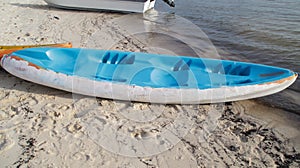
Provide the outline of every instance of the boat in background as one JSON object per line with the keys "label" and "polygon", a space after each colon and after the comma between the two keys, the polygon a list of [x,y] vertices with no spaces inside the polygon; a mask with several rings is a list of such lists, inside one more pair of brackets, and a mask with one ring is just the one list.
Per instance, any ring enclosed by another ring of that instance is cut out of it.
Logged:
{"label": "boat in background", "polygon": [[220,60],[182,56],[175,56],[133,52],[128,52],[113,50],[106,50],[71,48],[32,48],[17,51],[9,55],[4,56],[1,61],[1,66],[11,74],[26,80],[47,86],[71,92],[86,95],[112,99],[155,103],[178,104],[197,104],[223,102],[234,101],[255,98],[272,94],[280,91],[290,86],[297,79],[297,74],[287,69],[276,67],[250,63],[225,60]]}
{"label": "boat in background", "polygon": [[156,0],[43,0],[51,6],[62,8],[76,9],[87,10],[85,9],[96,10],[109,10],[113,11],[132,12],[143,13],[154,7]]}

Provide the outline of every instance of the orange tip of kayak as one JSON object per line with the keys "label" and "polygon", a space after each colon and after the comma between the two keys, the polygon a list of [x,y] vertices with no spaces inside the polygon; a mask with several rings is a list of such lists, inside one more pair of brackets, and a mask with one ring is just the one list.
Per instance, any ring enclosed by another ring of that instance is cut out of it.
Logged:
{"label": "orange tip of kayak", "polygon": [[72,43],[70,42],[66,43],[50,44],[45,44],[31,45],[27,45],[11,46],[0,46],[0,61],[4,55],[9,54],[10,54],[15,51],[20,50],[27,48],[31,48],[44,47],[55,47],[68,48],[72,48]]}

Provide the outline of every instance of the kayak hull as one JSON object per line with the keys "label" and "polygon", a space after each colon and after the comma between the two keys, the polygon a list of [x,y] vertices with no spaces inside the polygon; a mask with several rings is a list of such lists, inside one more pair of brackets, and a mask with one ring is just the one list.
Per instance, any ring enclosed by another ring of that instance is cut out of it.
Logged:
{"label": "kayak hull", "polygon": [[238,85],[203,88],[189,87],[182,85],[182,87],[176,87],[172,86],[168,87],[164,86],[161,87],[153,86],[131,84],[125,83],[120,80],[118,81],[104,79],[92,80],[84,76],[67,74],[56,71],[33,63],[19,56],[16,56],[18,52],[17,52],[5,57],[1,60],[2,67],[12,74],[23,79],[43,85],[55,88],[74,93],[111,99],[131,101],[145,102],[169,104],[200,104],[225,102],[249,99],[273,94],[286,88],[292,84],[297,78],[297,74],[292,72],[282,78],[278,77],[264,82],[251,84],[240,84]]}
{"label": "kayak hull", "polygon": [[145,12],[150,9],[154,8],[155,2],[157,0],[84,0],[86,1],[78,0],[63,0],[65,1],[57,0],[44,0],[51,6],[58,7],[60,8],[77,9],[104,10],[118,11],[127,12],[134,12],[141,13]]}

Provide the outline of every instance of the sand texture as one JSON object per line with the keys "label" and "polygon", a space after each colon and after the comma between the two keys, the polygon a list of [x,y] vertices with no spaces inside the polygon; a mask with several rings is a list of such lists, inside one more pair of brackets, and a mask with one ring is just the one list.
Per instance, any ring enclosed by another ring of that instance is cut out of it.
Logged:
{"label": "sand texture", "polygon": [[[262,105],[253,100],[242,101],[230,103],[199,105],[163,105],[110,100],[73,94],[32,83],[18,78],[11,75],[4,70],[0,68],[0,167],[120,167],[124,168],[175,167],[282,167],[300,167],[300,116],[283,110]],[[75,47],[82,47],[127,50],[132,51],[147,51],[147,45],[140,40],[124,34],[125,30],[115,25],[111,21],[124,15],[116,13],[94,12],[63,10],[49,7],[41,0],[0,0],[0,13],[1,17],[0,36],[0,45],[42,44],[51,43],[72,42]]]}

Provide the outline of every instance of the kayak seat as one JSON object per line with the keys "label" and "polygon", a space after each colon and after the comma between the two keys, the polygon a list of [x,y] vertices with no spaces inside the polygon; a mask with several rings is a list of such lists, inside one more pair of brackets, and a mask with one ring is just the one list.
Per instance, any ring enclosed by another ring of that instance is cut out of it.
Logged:
{"label": "kayak seat", "polygon": [[138,85],[156,87],[174,87],[187,86],[190,74],[190,65],[191,61],[186,61],[180,58],[175,61],[170,62],[169,63],[167,59],[165,62],[161,60],[160,61],[153,58],[149,60],[150,64],[146,67],[142,67],[138,72],[133,75],[131,79],[130,84],[134,85]]}
{"label": "kayak seat", "polygon": [[133,64],[135,60],[135,54],[131,53],[124,52],[120,53],[121,52],[106,51],[99,64],[98,67],[95,77],[95,79],[99,79],[111,81],[126,82],[127,80],[125,76],[124,75],[124,71],[120,70],[128,66]]}

